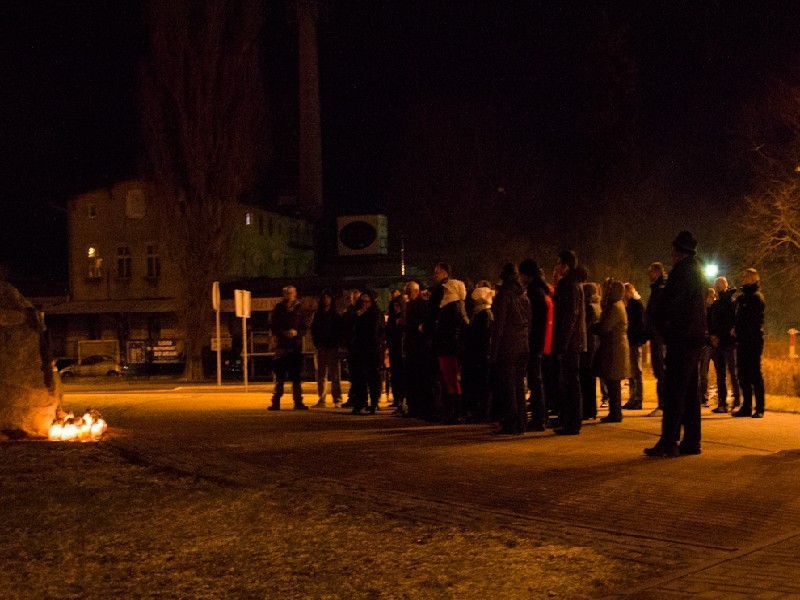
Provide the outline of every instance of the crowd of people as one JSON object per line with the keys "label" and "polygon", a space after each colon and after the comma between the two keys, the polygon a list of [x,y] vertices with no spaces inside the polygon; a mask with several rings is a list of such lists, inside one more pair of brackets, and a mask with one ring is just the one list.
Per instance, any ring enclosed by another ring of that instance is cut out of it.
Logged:
{"label": "crowd of people", "polygon": [[[644,450],[646,455],[667,457],[701,453],[700,405],[708,402],[708,364],[713,361],[717,373],[718,413],[727,412],[727,379],[732,383],[734,417],[764,417],[764,387],[760,361],[763,348],[764,299],[759,290],[759,275],[753,268],[744,271],[739,295],[722,276],[708,289],[697,254],[697,240],[685,230],[673,240],[671,271],[658,261],[649,265],[650,293],[646,306],[634,285],[612,278],[595,284],[571,250],[558,253],[550,282],[534,260],[504,264],[497,285],[485,280],[469,286],[452,276],[450,265],[438,262],[433,271],[434,285],[424,290],[413,280],[392,294],[386,316],[379,308],[374,290],[350,290],[346,311],[337,311],[333,292],[322,292],[310,326],[316,353],[319,406],[326,406],[329,380],[333,406],[350,408],[353,414],[375,413],[382,393],[384,368],[389,372],[396,415],[444,423],[498,422],[498,435],[515,435],[552,428],[556,435],[578,435],[585,420],[598,418],[598,401],[609,410],[600,422],[622,422],[624,410],[643,409],[642,352],[648,341],[659,406],[649,415],[662,417],[662,434],[656,446]],[[295,288],[289,285],[272,315],[271,328],[277,339],[275,366],[276,384],[269,410],[279,410],[286,379],[291,381],[295,409],[306,410],[301,391],[302,340],[307,328]],[[346,404],[343,400],[338,356],[345,349],[351,385]],[[622,387],[628,380],[628,402],[622,405]]]}

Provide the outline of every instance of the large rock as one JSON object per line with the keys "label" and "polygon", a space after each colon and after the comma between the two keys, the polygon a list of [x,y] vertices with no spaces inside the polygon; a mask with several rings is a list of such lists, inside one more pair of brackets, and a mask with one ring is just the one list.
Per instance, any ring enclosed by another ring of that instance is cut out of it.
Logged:
{"label": "large rock", "polygon": [[11,433],[23,432],[29,436],[38,437],[46,436],[59,406],[59,398],[51,366],[43,339],[44,324],[33,305],[23,297],[17,289],[5,282],[0,281],[0,431]]}

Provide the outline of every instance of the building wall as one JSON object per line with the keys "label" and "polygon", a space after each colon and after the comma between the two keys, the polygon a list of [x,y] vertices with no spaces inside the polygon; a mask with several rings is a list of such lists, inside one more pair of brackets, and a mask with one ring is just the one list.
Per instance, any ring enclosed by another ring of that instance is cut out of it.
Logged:
{"label": "building wall", "polygon": [[[71,199],[69,210],[69,242],[71,295],[73,301],[127,299],[174,298],[179,293],[177,265],[170,258],[154,206],[157,199],[148,195],[146,186],[142,181],[130,180]],[[313,226],[306,221],[255,207],[238,206],[229,217],[235,220],[231,261],[225,273],[218,274],[220,280],[254,277],[290,277],[311,275],[314,271]],[[156,256],[159,264],[157,277],[152,262]]]}

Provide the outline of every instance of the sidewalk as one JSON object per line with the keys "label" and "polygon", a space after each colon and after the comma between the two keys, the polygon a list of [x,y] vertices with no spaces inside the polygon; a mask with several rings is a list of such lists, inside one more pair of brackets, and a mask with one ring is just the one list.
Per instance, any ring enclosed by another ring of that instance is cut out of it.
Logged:
{"label": "sidewalk", "polygon": [[[800,415],[768,412],[763,420],[737,419],[703,410],[703,455],[655,460],[641,454],[659,435],[660,419],[645,416],[655,405],[649,402],[643,411],[626,411],[622,424],[587,423],[579,437],[557,437],[548,431],[511,439],[492,436],[490,426],[470,425],[448,427],[391,417],[385,408],[373,417],[352,417],[343,409],[266,412],[268,387],[249,393],[188,388],[168,392],[65,394],[65,404],[97,406],[108,418],[114,435],[109,442],[146,463],[248,487],[278,481],[303,493],[318,493],[358,500],[387,513],[468,528],[492,522],[496,528],[546,536],[574,546],[585,546],[631,565],[629,583],[616,594],[639,598],[675,598],[800,597],[800,476]],[[284,397],[284,408],[289,409],[292,401]]]}

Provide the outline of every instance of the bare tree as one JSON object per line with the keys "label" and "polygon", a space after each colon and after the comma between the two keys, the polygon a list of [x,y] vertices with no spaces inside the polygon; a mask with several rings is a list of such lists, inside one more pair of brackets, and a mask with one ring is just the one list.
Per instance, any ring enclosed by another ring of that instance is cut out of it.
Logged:
{"label": "bare tree", "polygon": [[186,373],[193,381],[202,378],[202,349],[209,338],[211,314],[210,293],[212,281],[223,278],[228,266],[233,213],[232,209],[251,190],[266,154],[266,106],[261,65],[262,4],[256,0],[176,0],[168,2],[152,0],[148,8],[149,53],[141,74],[141,110],[147,169],[161,211],[165,237],[180,274],[179,316],[186,333]]}

